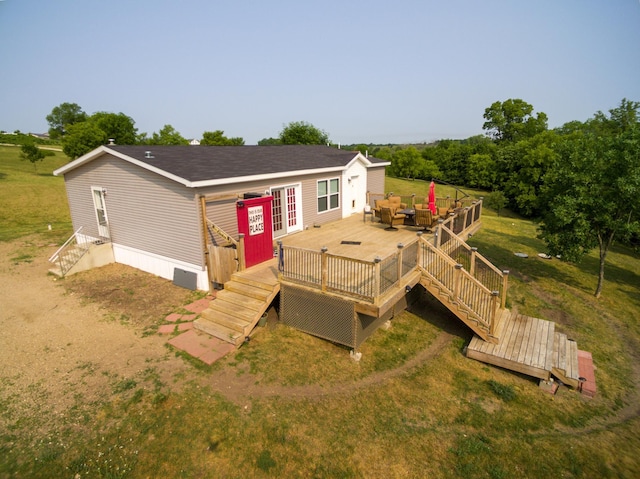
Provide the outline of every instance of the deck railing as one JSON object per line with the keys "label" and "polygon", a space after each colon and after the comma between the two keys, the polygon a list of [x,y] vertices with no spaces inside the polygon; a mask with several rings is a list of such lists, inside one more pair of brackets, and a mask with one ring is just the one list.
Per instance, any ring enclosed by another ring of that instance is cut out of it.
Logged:
{"label": "deck railing", "polygon": [[455,260],[443,250],[437,248],[427,240],[421,238],[420,245],[420,266],[422,273],[438,284],[450,297],[454,301],[463,304],[470,313],[470,318],[478,323],[480,327],[490,334],[494,333],[495,319],[499,304],[498,291],[492,291],[483,284],[469,271],[460,263]]}
{"label": "deck railing", "polygon": [[65,243],[49,258],[49,262],[56,264],[58,266],[61,276],[64,277],[69,270],[76,264],[89,249],[92,243],[85,241],[79,241],[80,236],[85,239],[81,233],[83,229],[82,226],[77,229]]}
{"label": "deck railing", "polygon": [[[501,309],[506,306],[506,295],[508,287],[508,280],[509,270],[502,271],[496,267],[487,259],[478,252],[477,248],[470,246],[451,229],[455,225],[454,218],[450,218],[449,220],[440,224],[437,233],[435,246],[441,251],[446,254],[457,264],[461,264],[466,271],[489,290],[497,292]],[[471,218],[479,218],[474,210]],[[478,220],[476,219],[470,225]]]}
{"label": "deck railing", "polygon": [[423,273],[439,284],[453,300],[465,306],[471,318],[490,334],[494,333],[495,317],[499,307],[505,308],[508,271],[501,271],[456,234],[455,230],[466,232],[480,220],[482,201],[474,201],[439,223],[433,239],[420,234],[417,239],[405,245],[399,244],[396,252],[384,258],[376,258],[370,261],[331,254],[326,248],[316,251],[279,244],[279,270],[281,279],[324,291],[340,294],[376,304],[384,294],[400,283],[402,279],[420,267]]}
{"label": "deck railing", "polygon": [[279,270],[281,279],[328,292],[336,293],[374,303],[383,295],[396,285],[405,276],[417,268],[418,239],[406,245],[399,244],[396,252],[384,258],[377,257],[370,261],[332,254],[326,248],[316,251],[284,245],[279,241]]}

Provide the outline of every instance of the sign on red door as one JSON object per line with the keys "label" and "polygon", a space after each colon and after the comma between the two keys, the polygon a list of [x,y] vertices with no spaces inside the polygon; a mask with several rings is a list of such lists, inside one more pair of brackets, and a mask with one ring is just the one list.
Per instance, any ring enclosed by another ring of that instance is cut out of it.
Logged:
{"label": "sign on red door", "polygon": [[245,246],[245,256],[246,268],[273,258],[272,212],[273,196],[265,196],[261,197],[241,200],[236,203],[237,212],[238,232],[244,234]]}

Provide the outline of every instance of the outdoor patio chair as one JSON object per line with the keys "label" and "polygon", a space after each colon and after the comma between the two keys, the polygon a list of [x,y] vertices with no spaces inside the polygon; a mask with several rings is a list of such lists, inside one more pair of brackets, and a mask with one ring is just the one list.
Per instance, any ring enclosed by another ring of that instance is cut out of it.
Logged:
{"label": "outdoor patio chair", "polygon": [[381,210],[381,222],[389,226],[384,230],[397,230],[394,225],[404,224],[405,214],[396,213],[392,208],[382,207]]}
{"label": "outdoor patio chair", "polygon": [[424,230],[431,229],[436,225],[440,215],[433,215],[429,209],[416,209],[415,214],[415,226],[423,227]]}

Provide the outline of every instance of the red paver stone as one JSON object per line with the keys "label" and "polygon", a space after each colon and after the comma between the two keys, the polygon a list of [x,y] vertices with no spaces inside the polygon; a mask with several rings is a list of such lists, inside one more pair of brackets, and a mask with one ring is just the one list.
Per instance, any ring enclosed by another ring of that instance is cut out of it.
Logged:
{"label": "red paver stone", "polygon": [[205,334],[198,333],[194,328],[184,333],[169,340],[169,344],[185,352],[190,355],[199,359],[209,365],[235,349],[235,346]]}
{"label": "red paver stone", "polygon": [[170,334],[174,332],[177,325],[173,324],[167,324],[165,325],[161,325],[157,331],[161,334]]}
{"label": "red paver stone", "polygon": [[188,305],[184,306],[184,309],[197,314],[201,313],[203,311],[208,308],[209,303],[211,300],[207,298],[203,298]]}
{"label": "red paver stone", "polygon": [[196,314],[186,314],[181,316],[181,321],[186,322],[195,320],[198,315]]}
{"label": "red paver stone", "polygon": [[165,319],[165,321],[171,322],[175,322],[180,319],[181,319],[183,315],[176,313],[170,313]]}
{"label": "red paver stone", "polygon": [[198,358],[209,365],[213,364],[214,362],[223,357],[235,349],[233,345],[229,343],[223,343],[217,348],[208,352]]}
{"label": "red paver stone", "polygon": [[193,329],[193,322],[186,322],[182,323],[179,323],[177,326],[177,330],[180,331],[185,331]]}
{"label": "red paver stone", "polygon": [[585,380],[582,385],[582,394],[593,399],[596,393],[596,386],[594,368],[592,354],[589,352],[578,350],[578,356],[579,376],[586,379]]}

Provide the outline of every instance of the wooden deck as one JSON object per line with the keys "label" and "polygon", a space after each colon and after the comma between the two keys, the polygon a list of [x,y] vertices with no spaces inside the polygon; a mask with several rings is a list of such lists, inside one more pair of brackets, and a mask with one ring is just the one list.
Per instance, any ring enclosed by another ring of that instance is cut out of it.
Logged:
{"label": "wooden deck", "polygon": [[553,375],[564,383],[574,387],[578,386],[578,371],[577,348],[575,341],[567,340],[566,335],[555,331],[555,323],[550,321],[510,312],[506,309],[500,324],[498,333],[500,340],[498,344],[488,343],[477,336],[473,337],[467,348],[467,356],[482,362],[518,372],[547,381]]}
{"label": "wooden deck", "polygon": [[[440,249],[440,240],[435,246],[437,251],[443,251],[445,260],[439,257],[424,256],[429,248],[420,250],[416,239],[419,232],[430,245],[435,238],[433,234],[409,225],[399,225],[395,231],[385,230],[385,225],[358,214],[341,220],[304,230],[280,239],[285,251],[297,249],[308,251],[301,256],[285,260],[289,264],[308,263],[317,265],[302,271],[302,281],[294,276],[283,279],[284,283],[306,291],[310,294],[321,294],[351,302],[355,312],[374,318],[383,318],[419,282],[476,333],[467,348],[467,357],[547,381],[553,375],[568,386],[579,387],[577,345],[563,334],[555,331],[555,323],[501,309],[491,313],[493,328],[482,339],[483,329],[464,301],[473,301],[477,312],[485,298],[480,295],[466,297],[464,293],[473,289],[461,279],[453,281],[449,291],[444,283],[435,286],[438,279],[433,275],[436,270],[452,267],[448,262],[446,248]],[[222,333],[216,332],[219,337],[232,337],[237,345],[247,335],[280,289],[278,270],[278,258],[233,274],[232,282],[225,284],[225,288],[209,315],[204,315],[204,320],[222,319]],[[384,258],[399,258],[391,267],[399,270],[393,276],[395,283],[374,297],[349,294],[350,289],[335,289],[332,283],[325,283],[326,261],[322,259],[323,270],[318,269],[319,260],[328,256],[350,258],[364,265],[361,269],[337,268],[333,272],[345,288],[350,288],[349,275],[355,275],[354,281],[369,284],[374,270],[378,276],[381,270],[371,269],[371,263],[384,264]],[[463,262],[460,252],[464,253],[464,237],[481,226],[479,222],[468,226],[455,245],[452,239],[448,246],[454,245],[458,252],[455,261]],[[407,257],[420,256],[420,265],[398,254],[400,244],[406,247]],[[244,305],[252,311],[240,314],[236,311]],[[491,284],[490,294],[500,288],[500,284]],[[472,265],[479,265],[473,257],[465,259]],[[481,274],[482,285],[489,278]],[[230,316],[247,316],[239,320]],[[214,328],[207,322],[203,328]],[[454,265],[457,272],[462,264]],[[363,267],[368,272],[363,276]],[[230,304],[225,309],[225,300]]]}
{"label": "wooden deck", "polygon": [[[389,231],[385,230],[386,225],[379,223],[377,219],[372,222],[369,216],[364,223],[362,214],[355,214],[347,218],[322,225],[318,228],[311,226],[306,230],[292,234],[281,239],[284,245],[318,251],[323,247],[327,247],[330,253],[368,261],[373,260],[376,256],[385,257],[394,252],[397,248],[398,243],[406,244],[415,239],[417,234],[421,229],[415,226],[399,225],[397,231]],[[432,233],[422,233],[428,237],[433,237]],[[350,242],[358,242],[361,244],[350,244]]]}

